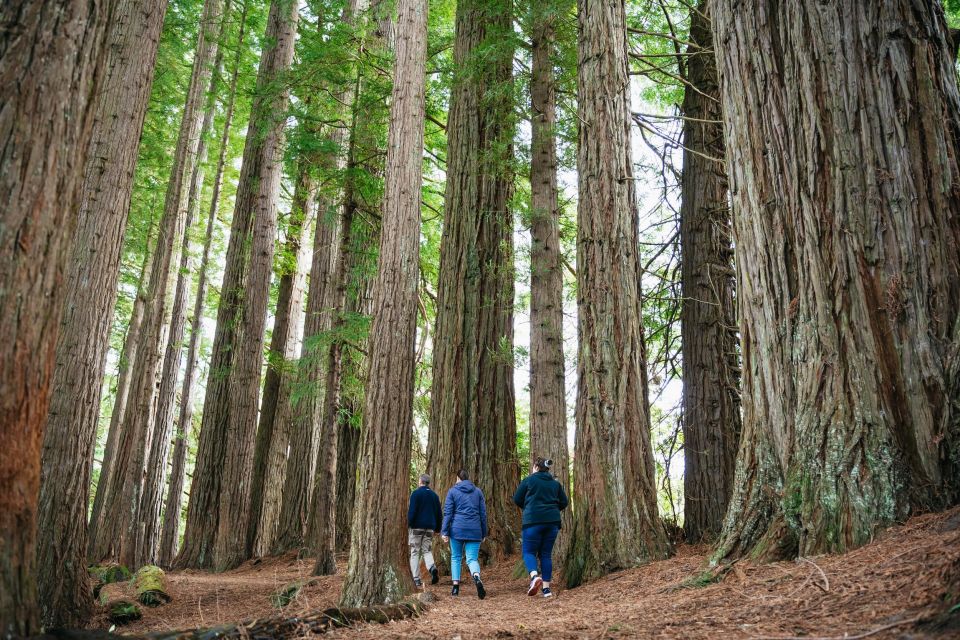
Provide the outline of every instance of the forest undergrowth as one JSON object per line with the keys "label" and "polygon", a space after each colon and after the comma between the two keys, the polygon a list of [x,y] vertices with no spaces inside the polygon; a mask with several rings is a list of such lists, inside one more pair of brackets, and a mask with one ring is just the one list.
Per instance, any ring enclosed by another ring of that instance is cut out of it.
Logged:
{"label": "forest undergrowth", "polygon": [[[381,625],[373,623],[331,632],[328,637],[357,638],[498,638],[521,637],[566,638],[748,638],[752,639],[823,638],[960,638],[960,507],[944,513],[923,515],[884,532],[873,542],[850,553],[766,564],[737,563],[717,582],[701,580],[709,549],[705,546],[679,545],[673,558],[612,575],[576,589],[562,591],[552,600],[525,597],[525,580],[513,577],[514,562],[510,559],[484,571],[488,597],[479,602],[471,585],[465,585],[459,598],[449,596],[449,576],[428,590],[437,598],[420,617]],[[168,573],[171,604],[145,610],[143,619],[115,631],[133,635],[209,626],[278,615],[270,596],[294,581],[308,579],[313,562],[290,555],[250,562],[224,574],[184,571]],[[343,577],[343,573],[314,579],[282,611],[292,617],[336,605]],[[103,615],[92,619],[90,628],[107,629],[110,624]],[[108,585],[119,597],[130,586]]]}

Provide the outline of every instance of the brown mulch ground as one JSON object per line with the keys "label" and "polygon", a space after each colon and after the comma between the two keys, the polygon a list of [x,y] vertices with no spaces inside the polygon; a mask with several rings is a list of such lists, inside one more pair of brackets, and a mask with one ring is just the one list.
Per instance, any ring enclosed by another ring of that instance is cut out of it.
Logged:
{"label": "brown mulch ground", "polygon": [[[553,600],[525,597],[526,580],[510,578],[515,561],[504,562],[484,572],[489,597],[479,602],[472,584],[464,585],[459,599],[449,596],[449,577],[429,589],[438,599],[421,618],[382,625],[372,624],[336,631],[331,638],[443,638],[450,639],[527,637],[564,638],[827,638],[960,638],[960,613],[940,617],[936,625],[928,621],[945,610],[944,593],[960,589],[960,508],[946,513],[921,516],[881,534],[875,542],[848,554],[761,565],[737,563],[721,582],[698,588],[676,588],[702,571],[708,549],[681,545],[673,558],[616,574],[574,590],[559,591]],[[268,595],[296,579],[308,576],[311,564],[291,557],[270,559],[219,575],[191,572],[170,573],[172,603],[156,609],[144,609],[144,619],[123,629],[124,633],[198,627],[274,614]],[[335,604],[342,577],[334,575],[304,589],[299,599],[284,609],[292,614]]]}

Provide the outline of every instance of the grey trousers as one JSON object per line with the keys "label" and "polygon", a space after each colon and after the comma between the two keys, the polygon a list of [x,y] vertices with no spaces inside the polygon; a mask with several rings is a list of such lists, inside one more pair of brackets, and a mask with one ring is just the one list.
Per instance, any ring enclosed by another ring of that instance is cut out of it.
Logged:
{"label": "grey trousers", "polygon": [[433,531],[428,529],[408,529],[408,542],[410,550],[410,566],[412,574],[415,578],[420,577],[420,564],[422,558],[428,570],[435,565],[432,548]]}

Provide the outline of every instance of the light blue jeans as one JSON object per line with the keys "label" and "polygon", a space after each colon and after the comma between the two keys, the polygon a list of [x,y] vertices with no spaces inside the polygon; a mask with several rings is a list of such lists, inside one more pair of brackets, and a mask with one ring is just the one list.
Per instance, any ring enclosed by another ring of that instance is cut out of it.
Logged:
{"label": "light blue jeans", "polygon": [[451,577],[453,582],[460,582],[461,566],[465,551],[467,564],[471,575],[480,573],[480,565],[478,560],[479,550],[481,545],[480,541],[464,541],[450,538],[451,558]]}

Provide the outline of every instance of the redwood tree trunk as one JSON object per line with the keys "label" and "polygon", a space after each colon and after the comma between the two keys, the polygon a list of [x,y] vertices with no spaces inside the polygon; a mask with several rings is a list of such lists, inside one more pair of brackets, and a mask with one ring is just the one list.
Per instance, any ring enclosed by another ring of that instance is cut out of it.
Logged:
{"label": "redwood tree trunk", "polygon": [[182,386],[173,459],[158,556],[158,563],[165,567],[171,566],[177,553],[182,495],[184,487],[188,439],[191,431],[193,410],[192,396],[207,284],[207,276],[214,226],[219,208],[220,193],[229,144],[246,23],[247,1],[245,0],[239,20],[239,31],[229,91],[226,100],[226,111],[220,139],[219,154],[212,189],[212,193],[197,284],[197,290],[191,322],[190,337]]}
{"label": "redwood tree trunk", "polygon": [[[399,0],[396,36],[395,76],[391,107],[379,271],[374,287],[370,350],[370,370],[360,448],[364,464],[360,465],[357,488],[358,498],[353,523],[351,551],[341,601],[347,607],[399,601],[412,587],[407,560],[406,534],[401,525],[408,495],[410,438],[412,434],[419,251],[420,209],[425,103],[425,78],[428,4],[425,0]],[[388,450],[392,455],[379,455]]]}
{"label": "redwood tree trunk", "polygon": [[590,0],[578,0],[578,116],[580,123],[577,164],[579,192],[577,250],[579,347],[574,474],[574,521],[564,579],[571,587],[609,572],[667,556],[669,547],[658,513],[648,410],[645,348],[639,294],[638,220],[630,144],[630,101],[624,0],[611,5]]}
{"label": "redwood tree trunk", "polygon": [[169,321],[171,312],[170,271],[185,230],[189,181],[197,158],[199,135],[204,113],[203,108],[211,76],[211,66],[218,49],[218,25],[223,23],[222,0],[206,0],[201,18],[201,27],[194,59],[193,69],[180,127],[171,175],[167,188],[146,300],[140,346],[123,417],[101,524],[97,531],[98,539],[92,542],[93,560],[115,559],[128,566],[138,566],[144,559],[139,552],[143,527],[141,505],[147,463],[155,433],[156,389],[162,363],[164,324]]}
{"label": "redwood tree trunk", "polygon": [[288,100],[287,88],[273,88],[277,77],[291,65],[298,15],[296,0],[274,0],[271,4],[254,101],[251,112],[227,255],[211,363],[212,374],[208,383],[196,465],[189,503],[185,543],[175,564],[182,567],[229,569],[246,559],[252,469],[264,329],[274,249],[277,197],[279,192],[284,125]]}
{"label": "redwood tree trunk", "polygon": [[87,618],[93,603],[85,561],[88,538],[87,512],[91,469],[110,328],[116,300],[121,248],[129,210],[135,164],[153,76],[159,36],[167,4],[166,0],[148,2],[123,0],[114,6],[108,32],[108,48],[103,86],[97,97],[94,124],[77,215],[77,225],[63,287],[66,293],[60,326],[49,411],[43,446],[38,520],[37,571],[42,624],[47,627],[80,626]]}
{"label": "redwood tree trunk", "polygon": [[48,412],[62,305],[66,292],[62,277],[73,237],[96,108],[90,97],[98,95],[103,68],[109,5],[98,1],[42,3],[11,0],[0,4],[0,24],[5,25],[0,47],[0,155],[0,212],[0,335],[5,346],[0,367],[0,525],[0,636],[27,636],[39,632],[35,542],[43,435]]}
{"label": "redwood tree trunk", "polygon": [[[532,460],[539,456],[554,459],[553,472],[569,494],[569,465],[565,385],[565,362],[563,346],[563,277],[560,248],[559,209],[557,179],[556,94],[554,73],[555,39],[554,26],[558,7],[548,3],[531,5],[532,38],[531,97],[531,228],[530,285],[531,295],[530,318],[530,452]],[[563,558],[572,515],[569,509],[562,513],[562,526],[555,556]]]}
{"label": "redwood tree trunk", "polygon": [[513,135],[512,72],[513,50],[505,44],[512,41],[512,0],[464,0],[457,5],[454,57],[459,76],[455,78],[448,120],[448,154],[435,339],[433,383],[427,469],[441,492],[455,483],[458,468],[466,467],[486,495],[490,533],[484,549],[487,557],[511,553],[520,532],[518,514],[510,499],[519,480],[513,381],[513,284],[512,223],[509,205],[513,181],[510,168]]}
{"label": "redwood tree trunk", "polygon": [[954,504],[960,494],[958,466],[960,370],[960,196],[960,98],[941,3],[892,0],[864,3],[848,0],[825,4],[717,1],[712,6],[735,216],[739,305],[743,345],[743,441],[738,453],[734,490],[716,558],[773,558],[839,552],[869,542],[877,532],[914,512]]}
{"label": "redwood tree trunk", "polygon": [[680,218],[682,306],[681,323],[683,370],[684,504],[684,532],[688,542],[714,541],[719,534],[730,495],[741,424],[739,388],[739,362],[734,290],[734,269],[729,195],[724,159],[723,126],[715,59],[712,46],[708,0],[703,0],[691,10],[689,44],[685,61],[685,90],[683,106],[683,165]]}
{"label": "redwood tree trunk", "polygon": [[[336,496],[336,552],[349,552],[351,537],[351,530],[356,494],[356,485],[360,429],[354,426],[347,420],[341,420],[339,426],[337,463]],[[363,408],[351,403],[349,414],[354,416]]]}

